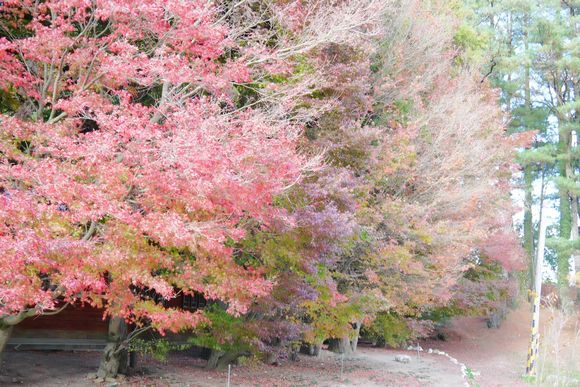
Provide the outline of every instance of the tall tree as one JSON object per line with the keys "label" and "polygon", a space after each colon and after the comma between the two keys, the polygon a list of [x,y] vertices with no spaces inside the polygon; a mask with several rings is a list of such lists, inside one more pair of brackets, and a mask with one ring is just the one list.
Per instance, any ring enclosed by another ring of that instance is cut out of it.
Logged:
{"label": "tall tree", "polygon": [[1,264],[0,309],[3,330],[24,317],[54,309],[60,299],[103,306],[117,329],[101,363],[101,376],[115,376],[121,347],[126,346],[121,320],[134,323],[139,327],[173,331],[194,327],[205,319],[202,314],[163,307],[163,301],[175,297],[177,289],[189,295],[198,292],[226,304],[229,314],[245,314],[255,297],[267,294],[273,285],[258,269],[237,264],[226,241],[243,237],[242,219],[256,219],[264,229],[275,219],[283,219],[283,211],[275,207],[272,198],[299,180],[307,160],[297,153],[298,125],[274,118],[260,108],[237,110],[232,96],[233,84],[251,81],[248,56],[232,53],[238,49],[230,39],[216,7],[206,2],[166,1],[147,3],[137,1],[5,2],[1,10],[0,62],[5,72],[0,87],[18,98],[21,106],[0,116],[0,185],[2,196],[0,231]]}
{"label": "tall tree", "polygon": [[536,16],[533,28],[533,39],[539,45],[532,64],[537,70],[537,80],[543,93],[542,100],[557,124],[557,156],[558,176],[555,180],[559,191],[559,209],[560,213],[559,228],[558,265],[557,270],[558,282],[563,298],[569,299],[569,285],[574,282],[570,274],[570,263],[578,247],[576,243],[578,231],[576,226],[578,222],[577,203],[578,184],[577,179],[578,159],[575,151],[578,125],[575,94],[579,84],[578,75],[580,68],[576,53],[578,41],[578,22],[575,17],[579,6],[576,2],[554,1],[545,3]]}
{"label": "tall tree", "polygon": [[[568,287],[574,280],[570,272],[571,256],[577,248],[575,240],[577,219],[575,193],[577,163],[574,149],[576,145],[575,101],[574,92],[578,86],[578,66],[574,54],[577,43],[577,23],[575,16],[578,6],[572,2],[549,1],[538,4],[533,1],[505,1],[475,2],[475,9],[481,20],[486,20],[484,16],[492,12],[500,22],[492,33],[492,42],[501,41],[503,35],[502,28],[514,20],[516,27],[511,31],[520,31],[515,35],[513,55],[500,55],[502,61],[510,60],[515,65],[507,68],[496,65],[493,78],[506,95],[516,93],[516,106],[507,106],[511,114],[511,127],[516,130],[535,130],[539,132],[532,150],[522,152],[518,158],[523,168],[524,198],[523,242],[529,256],[533,258],[532,205],[535,199],[532,187],[538,176],[538,172],[552,176],[558,191],[558,237],[549,241],[548,245],[555,249],[558,257],[554,264],[562,295],[567,297]],[[509,85],[502,81],[507,78],[520,79],[519,84]],[[533,277],[534,263],[530,261],[530,273]],[[508,23],[506,15],[516,15]],[[492,51],[495,43],[490,45]]]}

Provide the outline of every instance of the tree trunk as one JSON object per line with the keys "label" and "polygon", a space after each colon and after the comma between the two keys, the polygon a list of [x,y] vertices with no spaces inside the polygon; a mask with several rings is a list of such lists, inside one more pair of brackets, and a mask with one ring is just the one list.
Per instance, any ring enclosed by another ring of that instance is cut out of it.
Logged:
{"label": "tree trunk", "polygon": [[339,339],[333,338],[332,339],[328,339],[328,350],[332,352],[339,353],[340,353],[339,344]]}
{"label": "tree trunk", "polygon": [[303,344],[301,351],[301,352],[310,356],[318,357],[320,355],[321,347],[322,346],[320,343],[314,344],[309,343],[307,344]]}
{"label": "tree trunk", "polygon": [[311,356],[319,357],[321,352],[322,345],[320,344],[312,344],[311,347],[311,352],[310,350]]}
{"label": "tree trunk", "polygon": [[138,361],[137,352],[133,351],[132,350],[129,354],[129,367],[132,368],[136,368],[137,366]]}
{"label": "tree trunk", "polygon": [[[580,272],[580,255],[578,251],[574,250],[571,257],[570,284],[572,291],[575,291],[575,303],[579,310],[580,308],[580,285],[576,279]],[[571,195],[571,212],[572,219],[571,240],[575,241],[579,239],[578,221],[579,211],[578,200],[578,196],[572,192]],[[569,169],[569,176],[575,183],[577,180],[576,172],[578,165],[576,161],[568,160]],[[571,115],[571,120],[577,129],[580,119],[580,113],[576,107]],[[578,94],[577,86],[572,89],[571,101],[576,101]],[[580,131],[576,130],[572,133],[575,133],[576,140],[575,144],[570,143],[570,147],[577,147],[579,132]],[[575,16],[574,8],[570,6],[570,14],[573,19]],[[576,35],[578,32],[578,24],[574,24]],[[571,154],[574,149],[571,149]]]}
{"label": "tree trunk", "polygon": [[334,338],[329,340],[329,350],[333,352],[343,354],[347,354],[347,355],[352,353],[352,348],[350,338],[347,336],[345,336],[341,338]]}
{"label": "tree trunk", "polygon": [[532,207],[533,203],[532,188],[533,179],[532,168],[529,164],[524,167],[524,188],[525,192],[524,207],[523,234],[523,240],[524,248],[528,262],[529,274],[527,281],[529,289],[533,289],[534,283],[534,271],[535,267],[534,265],[535,261],[534,254],[534,233],[533,226]]}
{"label": "tree trunk", "polygon": [[27,318],[32,316],[36,313],[34,309],[25,309],[14,315],[7,316],[0,318],[0,367],[1,365],[2,355],[6,345],[11,336],[14,326],[18,324]]}
{"label": "tree trunk", "polygon": [[[532,165],[528,164],[524,166],[524,184],[525,196],[524,201],[523,240],[524,250],[527,256],[529,263],[529,268],[528,289],[533,290],[535,274],[534,235],[532,210],[533,202],[533,182],[534,178],[533,174]],[[526,60],[524,75],[524,91],[525,105],[528,112],[532,112],[531,88],[530,65]],[[528,29],[530,22],[528,13],[524,14],[524,47],[526,55],[529,50],[529,44]]]}
{"label": "tree trunk", "polygon": [[[571,226],[572,222],[571,205],[568,191],[565,187],[559,186],[559,208],[560,212],[559,233],[560,238],[568,239],[571,234]],[[557,280],[563,306],[570,300],[569,287],[569,279],[568,279],[570,267],[570,256],[562,252],[558,252]],[[567,133],[559,132],[558,154],[563,155],[569,152],[571,134]],[[568,178],[567,174],[568,164],[567,160],[559,160],[559,175],[564,178]]]}
{"label": "tree trunk", "polygon": [[13,329],[13,325],[8,325],[10,326],[3,326],[0,330],[0,370],[2,367],[2,363],[4,350],[9,339],[10,339]]}
{"label": "tree trunk", "polygon": [[[577,309],[579,309],[580,311],[580,285],[576,280],[576,298],[575,302]],[[577,254],[575,257],[575,275],[577,278],[580,272],[580,255]]]}
{"label": "tree trunk", "polygon": [[[570,192],[571,225],[570,238],[571,241],[577,241],[579,237],[578,232],[578,197],[572,192]],[[578,252],[574,249],[571,254],[569,266],[569,276],[568,285],[573,292],[577,288],[576,277],[577,272],[576,269],[579,258],[578,257]],[[573,181],[576,181],[576,177],[570,160],[567,160],[566,170],[567,177]],[[576,298],[576,303],[578,303],[577,294],[572,294],[571,297]]]}
{"label": "tree trunk", "polygon": [[355,322],[354,331],[354,335],[352,340],[351,341],[351,346],[352,352],[356,352],[357,350],[360,331],[362,324],[361,322]]}
{"label": "tree trunk", "polygon": [[211,369],[215,369],[218,367],[220,359],[225,355],[225,352],[217,350],[212,349],[207,363],[206,368]]}
{"label": "tree trunk", "polygon": [[226,352],[212,349],[206,368],[209,369],[223,368],[227,367],[227,365],[236,363],[237,359],[241,356],[247,355],[246,353],[234,352]]}
{"label": "tree trunk", "polygon": [[97,378],[103,379],[114,378],[120,373],[126,372],[128,358],[127,351],[124,347],[127,336],[127,326],[125,320],[120,317],[111,317],[109,324],[108,341],[103,353],[97,374]]}

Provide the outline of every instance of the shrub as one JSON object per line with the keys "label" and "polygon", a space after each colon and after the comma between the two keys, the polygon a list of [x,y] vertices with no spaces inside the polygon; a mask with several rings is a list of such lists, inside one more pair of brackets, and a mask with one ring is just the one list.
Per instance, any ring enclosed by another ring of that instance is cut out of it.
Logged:
{"label": "shrub", "polygon": [[391,312],[386,312],[382,313],[379,313],[372,323],[368,326],[364,326],[361,330],[361,336],[366,339],[373,341],[379,346],[385,346],[387,345],[394,348],[400,347],[406,343],[411,337],[412,332],[409,328],[405,319]]}

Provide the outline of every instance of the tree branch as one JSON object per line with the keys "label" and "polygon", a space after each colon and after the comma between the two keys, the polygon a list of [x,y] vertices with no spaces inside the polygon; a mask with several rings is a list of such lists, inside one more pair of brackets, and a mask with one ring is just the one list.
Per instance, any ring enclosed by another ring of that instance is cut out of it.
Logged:
{"label": "tree branch", "polygon": [[481,80],[480,83],[482,83],[492,74],[494,69],[497,64],[498,63],[494,60],[496,59],[492,59],[491,65],[489,71],[484,76]]}
{"label": "tree branch", "polygon": [[151,119],[151,122],[158,124],[159,124],[164,115],[162,111],[163,106],[165,103],[168,97],[170,85],[169,80],[168,82],[167,80],[163,82],[162,89],[162,94],[158,105],[157,110]]}
{"label": "tree branch", "polygon": [[134,339],[141,334],[148,331],[152,329],[152,327],[150,326],[146,326],[135,330],[128,335],[126,339],[122,341],[118,348],[115,350],[115,354],[118,354],[127,349],[128,349],[130,341]]}
{"label": "tree branch", "polygon": [[82,241],[87,241],[92,237],[96,230],[96,225],[97,225],[95,221],[91,221],[89,228],[85,234],[82,238]]}
{"label": "tree branch", "polygon": [[55,315],[59,313],[65,309],[66,307],[70,305],[69,301],[60,308],[59,309],[45,312],[44,311],[40,314],[43,316],[48,316]]}
{"label": "tree branch", "polygon": [[0,325],[2,325],[13,326],[18,324],[28,317],[34,316],[38,312],[34,309],[24,309],[17,314],[4,317],[0,319]]}

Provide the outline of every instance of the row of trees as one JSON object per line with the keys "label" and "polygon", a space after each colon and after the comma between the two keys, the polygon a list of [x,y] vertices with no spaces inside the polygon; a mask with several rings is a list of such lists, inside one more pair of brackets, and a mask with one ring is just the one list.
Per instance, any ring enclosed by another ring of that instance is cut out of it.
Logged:
{"label": "row of trees", "polygon": [[[486,1],[470,2],[473,12],[471,19],[474,26],[472,38],[483,40],[482,50],[490,78],[502,91],[502,104],[512,117],[509,129],[514,132],[537,131],[538,135],[531,148],[517,156],[522,169],[521,184],[525,194],[522,232],[531,278],[534,274],[533,252],[537,243],[538,221],[533,215],[533,207],[547,201],[553,203],[559,215],[559,221],[549,229],[549,261],[556,273],[556,278],[562,298],[567,302],[572,298],[580,263],[578,255],[578,159],[577,154],[578,104],[576,100],[579,80],[578,43],[580,2],[574,1]],[[541,189],[534,188],[534,182],[540,183]],[[555,185],[544,188],[549,182]]]}
{"label": "row of trees", "polygon": [[[0,113],[0,350],[4,347],[13,326],[30,316],[58,312],[62,304],[102,306],[111,322],[111,337],[100,368],[100,377],[115,376],[128,343],[144,331],[193,331],[193,343],[214,349],[212,363],[249,351],[275,358],[304,342],[315,354],[325,339],[341,351],[355,350],[359,330],[394,321],[410,334],[424,335],[436,313],[479,312],[495,308],[508,296],[490,292],[507,270],[519,268],[521,253],[511,225],[510,181],[514,148],[524,145],[527,139],[507,136],[497,98],[470,53],[474,43],[462,34],[459,10],[443,2],[351,0],[342,2],[242,0],[238,2],[101,0],[5,1],[0,11]],[[178,294],[202,293],[213,305],[195,313],[162,306]],[[126,333],[126,322],[137,328]]]}

